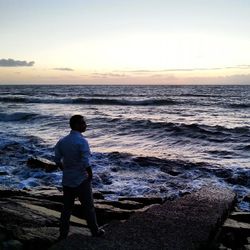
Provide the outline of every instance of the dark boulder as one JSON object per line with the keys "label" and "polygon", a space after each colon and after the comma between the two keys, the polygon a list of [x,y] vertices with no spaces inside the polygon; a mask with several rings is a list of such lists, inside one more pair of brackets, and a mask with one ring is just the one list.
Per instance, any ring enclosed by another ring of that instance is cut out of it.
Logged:
{"label": "dark boulder", "polygon": [[27,160],[27,166],[31,168],[40,168],[46,171],[47,172],[52,172],[58,170],[58,168],[55,163],[52,162],[46,159],[38,157],[32,157]]}

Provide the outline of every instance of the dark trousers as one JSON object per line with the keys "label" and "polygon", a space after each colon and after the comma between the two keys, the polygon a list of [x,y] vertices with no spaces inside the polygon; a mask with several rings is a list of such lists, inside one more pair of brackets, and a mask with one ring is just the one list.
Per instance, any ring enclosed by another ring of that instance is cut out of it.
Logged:
{"label": "dark trousers", "polygon": [[63,186],[63,205],[64,203],[63,209],[61,215],[60,232],[60,236],[63,237],[67,237],[69,230],[70,222],[70,218],[74,204],[75,198],[78,197],[86,217],[88,227],[89,227],[92,234],[96,233],[98,231],[98,227],[96,217],[94,206],[93,198],[91,181],[89,180],[85,180],[78,186],[73,188],[71,187]]}

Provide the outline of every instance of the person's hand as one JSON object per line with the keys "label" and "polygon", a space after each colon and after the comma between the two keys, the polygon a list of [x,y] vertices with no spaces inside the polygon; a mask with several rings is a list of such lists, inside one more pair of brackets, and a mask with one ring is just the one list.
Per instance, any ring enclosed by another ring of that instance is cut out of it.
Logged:
{"label": "person's hand", "polygon": [[92,174],[88,174],[88,179],[91,181],[93,177],[93,175]]}
{"label": "person's hand", "polygon": [[59,169],[63,171],[63,164],[60,162],[61,163],[57,163],[56,165]]}
{"label": "person's hand", "polygon": [[93,177],[93,175],[91,167],[87,167],[86,170],[88,175],[88,179],[91,181]]}

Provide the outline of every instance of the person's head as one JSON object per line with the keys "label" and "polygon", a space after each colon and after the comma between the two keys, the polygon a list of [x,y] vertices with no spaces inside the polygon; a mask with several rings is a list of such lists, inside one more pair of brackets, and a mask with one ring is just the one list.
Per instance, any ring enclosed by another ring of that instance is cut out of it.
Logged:
{"label": "person's head", "polygon": [[86,131],[86,128],[87,126],[83,116],[79,115],[73,115],[70,119],[70,126],[72,130],[75,130],[81,132],[81,133]]}

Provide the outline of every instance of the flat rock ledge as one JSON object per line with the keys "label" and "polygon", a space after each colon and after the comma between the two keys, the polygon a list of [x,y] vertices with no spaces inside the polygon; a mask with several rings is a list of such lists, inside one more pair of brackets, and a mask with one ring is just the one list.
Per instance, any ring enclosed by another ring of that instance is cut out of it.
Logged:
{"label": "flat rock ledge", "polygon": [[[91,237],[85,221],[81,214],[80,204],[76,204],[71,221],[71,228],[69,237],[57,243],[60,211],[62,207],[61,200],[61,193],[54,190],[47,189],[36,191],[6,190],[0,189],[0,249],[21,249],[26,250],[37,249],[64,250],[97,249],[129,249],[133,250],[140,249],[148,249],[152,250],[157,249],[179,250],[200,249],[211,249],[218,233],[218,230],[225,221],[234,204],[235,198],[235,194],[228,190],[210,186],[201,188],[199,191],[186,195],[173,201],[166,201],[161,204],[153,204],[152,202],[162,203],[156,199],[142,199],[122,200],[113,202],[107,201],[99,194],[95,194],[98,220],[103,222],[106,233],[104,237],[100,238]],[[236,214],[234,218],[238,216],[242,217],[242,214]]]}

